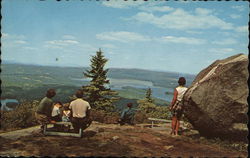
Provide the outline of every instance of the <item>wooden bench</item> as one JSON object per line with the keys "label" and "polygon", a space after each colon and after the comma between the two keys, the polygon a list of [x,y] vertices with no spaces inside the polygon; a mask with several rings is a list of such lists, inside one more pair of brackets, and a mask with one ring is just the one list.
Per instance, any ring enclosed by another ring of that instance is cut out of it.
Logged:
{"label": "wooden bench", "polygon": [[[170,123],[173,121],[171,120],[161,119],[153,118],[149,118],[147,119],[153,122],[151,122],[151,126],[153,129],[154,122],[161,122]],[[184,122],[182,121],[180,121],[180,125],[181,123],[184,128]]]}
{"label": "wooden bench", "polygon": [[[79,133],[64,132],[58,131],[49,131],[48,125],[47,123],[44,127],[43,133],[44,135],[48,135],[63,136],[68,136],[77,137],[81,138],[83,133],[83,131],[80,127],[79,132]],[[56,125],[67,125],[71,127],[72,125],[72,123],[70,122],[57,122],[53,124]]]}
{"label": "wooden bench", "polygon": [[147,119],[151,121],[151,125],[152,129],[154,125],[154,122],[162,122],[171,123],[171,120],[161,119],[153,118],[149,118]]}

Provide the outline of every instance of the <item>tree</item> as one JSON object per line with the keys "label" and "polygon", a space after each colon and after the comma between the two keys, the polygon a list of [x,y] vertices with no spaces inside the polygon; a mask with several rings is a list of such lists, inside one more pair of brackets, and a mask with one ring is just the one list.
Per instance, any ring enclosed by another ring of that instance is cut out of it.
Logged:
{"label": "tree", "polygon": [[151,88],[148,88],[146,92],[145,97],[144,99],[138,101],[139,107],[140,110],[145,112],[148,113],[149,113],[155,110],[156,108],[156,106],[153,102],[152,96],[152,92]]}
{"label": "tree", "polygon": [[152,92],[151,88],[148,88],[146,94],[146,98],[145,98],[149,103],[153,103],[154,100],[152,98]]}
{"label": "tree", "polygon": [[83,86],[83,89],[86,95],[86,99],[94,109],[102,110],[107,111],[113,111],[114,109],[113,102],[117,101],[118,99],[117,94],[119,94],[115,91],[112,91],[109,87],[108,89],[109,80],[107,79],[107,75],[108,69],[104,69],[104,67],[108,60],[104,57],[103,53],[100,48],[99,51],[97,51],[95,56],[92,56],[90,68],[90,70],[86,70],[86,72],[84,72],[84,76],[91,79],[90,84],[86,86]]}

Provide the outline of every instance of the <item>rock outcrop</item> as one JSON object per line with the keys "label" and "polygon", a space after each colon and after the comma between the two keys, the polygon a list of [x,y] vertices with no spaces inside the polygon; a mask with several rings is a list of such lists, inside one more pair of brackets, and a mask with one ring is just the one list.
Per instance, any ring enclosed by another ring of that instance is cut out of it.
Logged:
{"label": "rock outcrop", "polygon": [[187,91],[184,96],[184,102],[185,110],[184,114],[189,121],[195,129],[199,131],[200,135],[207,137],[217,137],[223,139],[246,140],[248,132],[247,125],[248,118],[247,115],[248,107],[247,98],[249,93],[247,80],[249,75],[248,72],[248,56],[241,54],[236,55],[222,60],[218,60],[199,73]]}

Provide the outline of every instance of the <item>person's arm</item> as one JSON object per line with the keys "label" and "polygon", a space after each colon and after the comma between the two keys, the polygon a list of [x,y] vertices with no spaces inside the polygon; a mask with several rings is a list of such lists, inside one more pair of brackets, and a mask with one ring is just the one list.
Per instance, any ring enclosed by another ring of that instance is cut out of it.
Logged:
{"label": "person's arm", "polygon": [[126,113],[127,109],[124,109],[121,114],[121,118],[120,116],[121,119],[124,118],[124,117]]}
{"label": "person's arm", "polygon": [[172,110],[174,105],[175,105],[175,104],[177,100],[178,93],[176,89],[174,91],[174,95],[171,103],[170,110]]}
{"label": "person's arm", "polygon": [[69,106],[70,113],[69,117],[72,118],[73,116],[72,105],[73,107],[73,102],[71,102]]}
{"label": "person's arm", "polygon": [[86,117],[89,118],[90,117],[91,107],[89,103],[87,104]]}

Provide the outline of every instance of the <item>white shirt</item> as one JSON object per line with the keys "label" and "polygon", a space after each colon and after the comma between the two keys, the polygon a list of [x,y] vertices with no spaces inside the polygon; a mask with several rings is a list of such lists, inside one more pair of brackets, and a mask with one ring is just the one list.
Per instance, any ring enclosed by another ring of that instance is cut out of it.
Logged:
{"label": "white shirt", "polygon": [[60,113],[59,107],[55,106],[54,105],[51,116],[53,117],[59,115]]}
{"label": "white shirt", "polygon": [[73,117],[82,118],[86,116],[86,114],[87,110],[91,109],[91,108],[88,102],[83,100],[84,99],[79,98],[71,102],[69,108],[72,109]]}
{"label": "white shirt", "polygon": [[182,101],[184,94],[188,88],[182,86],[178,86],[176,89],[178,93],[177,97],[177,101]]}

